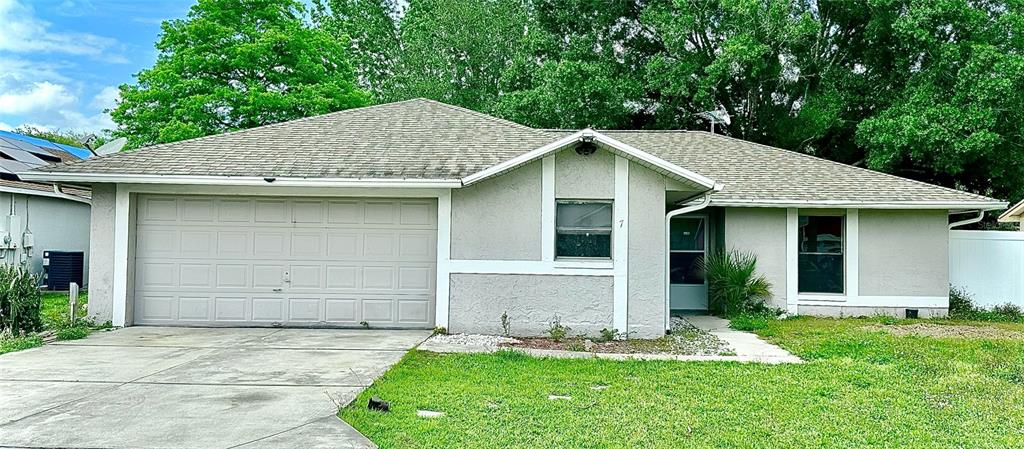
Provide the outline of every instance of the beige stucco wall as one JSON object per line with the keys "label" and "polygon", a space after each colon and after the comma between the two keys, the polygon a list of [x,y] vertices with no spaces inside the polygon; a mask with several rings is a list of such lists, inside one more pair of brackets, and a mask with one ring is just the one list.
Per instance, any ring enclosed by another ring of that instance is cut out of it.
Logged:
{"label": "beige stucco wall", "polygon": [[665,240],[665,177],[631,161],[629,168],[629,218],[628,273],[628,297],[627,320],[630,337],[641,338],[656,338],[663,335],[666,309],[665,286],[665,262],[667,247]]}
{"label": "beige stucco wall", "polygon": [[450,314],[449,331],[502,335],[501,316],[506,312],[511,322],[510,333],[516,336],[544,336],[555,316],[559,317],[561,324],[571,327],[571,335],[584,335],[597,336],[602,328],[612,328],[614,278],[601,276],[570,276],[483,274],[451,274]]}
{"label": "beige stucco wall", "polygon": [[757,269],[772,283],[774,296],[772,302],[773,306],[785,309],[787,286],[786,266],[787,262],[786,252],[787,214],[786,209],[757,208],[725,208],[725,225],[724,240],[726,249],[753,252],[757,257]]}
{"label": "beige stucco wall", "polygon": [[947,296],[949,287],[948,226],[947,212],[943,210],[863,210],[859,212],[860,246],[859,269],[859,288],[861,296]]}
{"label": "beige stucco wall", "polygon": [[92,198],[90,228],[90,259],[88,302],[88,313],[90,317],[100,324],[112,320],[112,296],[114,257],[115,186],[111,184],[93,184],[92,189]]}
{"label": "beige stucco wall", "polygon": [[541,260],[541,208],[542,170],[541,161],[536,161],[497,177],[482,181],[469,187],[452,190],[451,259],[474,260]]}

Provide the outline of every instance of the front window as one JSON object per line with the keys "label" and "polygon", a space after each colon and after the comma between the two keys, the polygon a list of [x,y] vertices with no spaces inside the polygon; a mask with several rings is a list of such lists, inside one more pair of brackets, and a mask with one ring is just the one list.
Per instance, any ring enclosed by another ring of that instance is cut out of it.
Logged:
{"label": "front window", "polygon": [[682,284],[701,285],[705,284],[705,279],[701,264],[704,258],[706,237],[705,218],[701,217],[677,217],[672,220],[670,231],[670,284]]}
{"label": "front window", "polygon": [[608,201],[579,201],[559,200],[556,204],[556,257],[605,258],[611,258],[612,210],[612,203]]}
{"label": "front window", "polygon": [[844,292],[844,216],[799,216],[798,290],[802,293],[836,293],[840,294]]}

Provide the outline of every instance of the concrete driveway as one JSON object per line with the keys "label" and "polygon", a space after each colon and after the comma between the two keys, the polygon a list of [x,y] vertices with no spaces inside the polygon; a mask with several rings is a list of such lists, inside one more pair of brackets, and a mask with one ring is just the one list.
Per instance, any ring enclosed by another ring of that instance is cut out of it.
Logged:
{"label": "concrete driveway", "polygon": [[0,356],[0,447],[145,448],[353,448],[375,446],[335,416],[337,403],[345,404],[430,334],[424,331],[286,329],[233,329],[133,327],[93,335],[83,340],[51,344],[40,348]]}

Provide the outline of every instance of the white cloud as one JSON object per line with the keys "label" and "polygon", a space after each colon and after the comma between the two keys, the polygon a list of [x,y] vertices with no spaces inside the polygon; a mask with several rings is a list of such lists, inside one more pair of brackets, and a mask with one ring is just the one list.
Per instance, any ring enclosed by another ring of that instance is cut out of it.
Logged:
{"label": "white cloud", "polygon": [[118,100],[119,99],[120,91],[117,86],[106,86],[97,94],[93,98],[89,106],[100,111],[113,108]]}
{"label": "white cloud", "polygon": [[15,127],[3,122],[0,122],[0,131],[12,131]]}
{"label": "white cloud", "polygon": [[0,114],[25,114],[43,111],[55,110],[74,103],[77,99],[66,87],[60,84],[56,84],[46,81],[33,83],[31,87],[25,90],[0,94]]}
{"label": "white cloud", "polygon": [[21,4],[16,0],[0,0],[0,39],[0,51],[8,51],[18,53],[43,52],[87,56],[113,63],[123,63],[128,61],[124,56],[113,53],[119,46],[117,40],[88,33],[51,31],[51,23],[35,17],[34,11],[30,6]]}

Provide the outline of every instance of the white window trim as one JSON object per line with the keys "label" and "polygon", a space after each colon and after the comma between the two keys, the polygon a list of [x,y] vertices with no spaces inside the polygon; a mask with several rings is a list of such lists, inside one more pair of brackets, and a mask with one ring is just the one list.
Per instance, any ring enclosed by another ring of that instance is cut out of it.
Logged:
{"label": "white window trim", "polygon": [[[590,199],[562,198],[554,200],[555,214],[557,216],[557,206],[562,203],[591,204],[603,204],[612,205],[613,211],[612,224],[610,234],[610,246],[609,257],[568,256],[559,256],[557,253],[557,246],[556,244],[554,258],[557,267],[561,261],[570,265],[574,263],[581,263],[598,264],[611,263],[614,259],[614,251],[616,234],[615,227],[615,201],[610,199]],[[552,228],[554,239],[557,239],[558,230],[557,218]]]}
{"label": "white window trim", "polygon": [[629,231],[628,227],[629,219],[629,160],[617,155],[615,159],[613,222],[612,250],[614,278],[613,325],[615,329],[624,334],[628,333],[628,239]]}
{"label": "white window trim", "polygon": [[[797,313],[798,305],[836,305],[853,306],[862,302],[859,292],[859,209],[845,209],[843,244],[843,261],[844,293],[825,293],[799,292],[799,223],[800,209],[790,208],[787,211],[787,313]],[[896,307],[897,303],[890,303],[889,307]]]}

